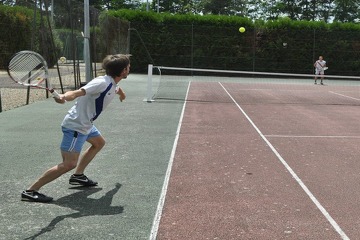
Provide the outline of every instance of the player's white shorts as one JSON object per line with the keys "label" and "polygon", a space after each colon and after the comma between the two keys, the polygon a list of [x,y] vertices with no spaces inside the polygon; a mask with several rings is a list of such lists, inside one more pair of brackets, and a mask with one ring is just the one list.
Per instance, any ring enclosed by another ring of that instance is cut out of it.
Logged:
{"label": "player's white shorts", "polygon": [[324,70],[322,69],[317,69],[316,67],[315,71],[315,75],[324,75]]}

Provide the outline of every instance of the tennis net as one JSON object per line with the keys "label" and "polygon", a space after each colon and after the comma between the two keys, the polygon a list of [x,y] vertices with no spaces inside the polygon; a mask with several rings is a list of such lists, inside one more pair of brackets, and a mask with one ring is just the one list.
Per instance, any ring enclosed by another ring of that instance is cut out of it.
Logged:
{"label": "tennis net", "polygon": [[[352,76],[324,75],[323,85],[321,85],[321,76],[318,75],[316,85],[314,80],[316,75],[312,74],[298,74],[267,72],[237,71],[212,69],[183,68],[149,65],[148,74],[148,84],[146,101],[150,102],[154,101],[173,100],[185,100],[187,90],[189,84],[200,83],[205,87],[210,84],[217,83],[225,83],[233,89],[242,92],[243,98],[243,103],[251,104],[256,103],[300,104],[353,105],[360,105],[360,76]],[[200,99],[188,99],[186,100],[203,101]],[[250,92],[253,96],[247,96]]]}

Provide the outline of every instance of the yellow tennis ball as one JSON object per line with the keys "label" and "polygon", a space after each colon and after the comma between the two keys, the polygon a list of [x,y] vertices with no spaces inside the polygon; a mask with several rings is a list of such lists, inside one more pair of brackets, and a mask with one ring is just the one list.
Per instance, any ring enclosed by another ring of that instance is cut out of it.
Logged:
{"label": "yellow tennis ball", "polygon": [[60,57],[60,59],[59,59],[61,63],[65,63],[66,62],[66,58],[64,57]]}
{"label": "yellow tennis ball", "polygon": [[239,30],[240,33],[244,33],[246,29],[244,27],[240,27]]}

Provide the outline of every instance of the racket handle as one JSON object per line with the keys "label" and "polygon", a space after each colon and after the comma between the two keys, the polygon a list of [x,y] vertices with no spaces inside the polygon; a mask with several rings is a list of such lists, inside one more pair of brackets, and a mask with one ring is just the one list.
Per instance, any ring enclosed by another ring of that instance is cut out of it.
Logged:
{"label": "racket handle", "polygon": [[60,99],[58,98],[60,98],[59,93],[54,90],[50,91],[54,98]]}

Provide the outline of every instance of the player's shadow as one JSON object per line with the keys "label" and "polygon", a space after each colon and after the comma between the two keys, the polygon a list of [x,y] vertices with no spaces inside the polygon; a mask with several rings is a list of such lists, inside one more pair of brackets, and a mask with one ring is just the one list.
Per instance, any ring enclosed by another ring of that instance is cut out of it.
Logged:
{"label": "player's shadow", "polygon": [[45,233],[50,232],[55,228],[57,224],[67,218],[77,218],[89,216],[102,215],[112,215],[121,214],[124,210],[123,206],[111,206],[112,200],[115,194],[120,190],[121,184],[117,183],[114,188],[108,192],[103,196],[99,199],[87,198],[91,195],[102,190],[102,188],[92,188],[76,187],[71,189],[81,190],[69,195],[58,199],[51,204],[57,205],[61,207],[67,207],[78,212],[68,214],[55,217],[47,226],[43,228],[36,234],[23,240],[31,240],[35,239]]}

